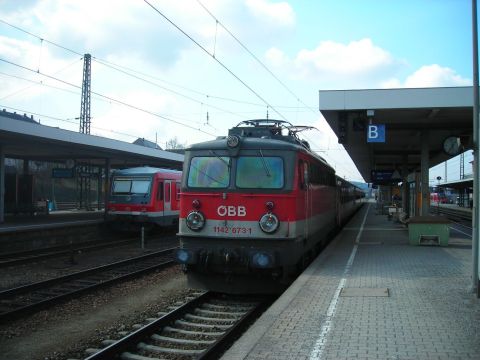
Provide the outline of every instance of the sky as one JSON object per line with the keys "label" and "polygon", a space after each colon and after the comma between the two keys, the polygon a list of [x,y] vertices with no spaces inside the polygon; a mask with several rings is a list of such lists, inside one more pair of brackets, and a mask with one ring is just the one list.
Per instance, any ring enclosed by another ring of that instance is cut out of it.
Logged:
{"label": "sky", "polygon": [[363,180],[355,166],[318,110],[318,90],[453,86],[472,85],[472,53],[471,0],[326,0],[304,1],[242,0],[81,0],[0,0],[0,109],[30,114],[46,125],[79,132],[79,122],[84,53],[91,54],[91,134],[131,142],[140,137],[157,143],[163,148],[172,138],[186,146],[227,134],[228,130],[243,120],[263,118],[286,120],[295,125],[313,126],[318,129],[304,133],[312,148],[336,169],[337,174],[349,180]]}

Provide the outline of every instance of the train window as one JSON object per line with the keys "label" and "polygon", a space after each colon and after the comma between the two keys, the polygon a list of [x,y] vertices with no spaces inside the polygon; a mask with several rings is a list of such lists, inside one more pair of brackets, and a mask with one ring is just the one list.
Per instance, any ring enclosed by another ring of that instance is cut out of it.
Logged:
{"label": "train window", "polygon": [[213,157],[195,157],[191,159],[190,168],[188,174],[188,178],[187,183],[189,187],[196,188],[225,188],[229,186],[230,170],[230,157],[211,156]]}
{"label": "train window", "polygon": [[149,193],[151,180],[147,179],[148,180],[132,180],[131,193],[134,194],[147,194]]}
{"label": "train window", "polygon": [[130,192],[131,182],[130,180],[122,179],[114,179],[113,184],[112,191],[113,189],[112,194],[129,194]]}
{"label": "train window", "polygon": [[157,200],[163,200],[163,182],[158,182],[157,195]]}
{"label": "train window", "polygon": [[240,188],[255,188],[278,189],[282,188],[284,185],[284,180],[283,159],[279,157],[270,157],[260,156],[256,157],[252,156],[253,157],[239,157],[237,161],[236,182],[236,186]]}
{"label": "train window", "polygon": [[306,188],[306,184],[304,174],[304,164],[303,160],[300,160],[298,164],[298,169],[299,187],[300,189],[304,189]]}
{"label": "train window", "polygon": [[123,178],[114,178],[112,195],[127,194],[148,194],[150,190],[150,186],[151,180],[148,178],[129,178],[131,179]]}
{"label": "train window", "polygon": [[308,185],[310,183],[310,179],[309,170],[308,162],[303,162],[303,177],[305,185]]}

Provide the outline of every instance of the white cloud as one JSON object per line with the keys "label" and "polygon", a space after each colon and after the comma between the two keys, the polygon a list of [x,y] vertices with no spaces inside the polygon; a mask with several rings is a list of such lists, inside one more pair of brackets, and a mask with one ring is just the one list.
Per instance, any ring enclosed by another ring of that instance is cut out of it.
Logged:
{"label": "white cloud", "polygon": [[392,88],[399,88],[403,87],[403,86],[400,80],[396,78],[390,78],[386,80],[382,82],[381,81],[380,88],[387,88],[385,89]]}
{"label": "white cloud", "polygon": [[0,53],[4,59],[5,59],[16,64],[30,68],[34,70],[40,70],[41,72],[50,73],[54,71],[57,71],[68,64],[68,61],[57,58],[52,54],[48,47],[44,46],[39,40],[35,43],[28,41],[20,40],[6,37],[0,35]]}
{"label": "white cloud", "polygon": [[329,41],[321,42],[319,46],[313,50],[301,50],[295,59],[295,63],[298,68],[303,68],[312,69],[317,72],[333,72],[338,74],[353,75],[368,72],[393,63],[393,57],[386,51],[374,45],[370,39],[363,39],[358,41],[353,41],[346,45]]}
{"label": "white cloud", "polygon": [[62,83],[41,75],[45,74],[56,77],[61,77],[65,82],[76,83],[82,78],[78,70],[81,70],[80,56],[75,60],[71,58],[67,59],[55,57],[48,47],[38,42],[33,42],[0,36],[0,53],[4,59],[11,63],[3,62],[0,65],[1,71],[11,76],[3,75],[0,79],[1,84],[0,89],[0,98],[21,95],[22,97],[30,99],[36,96],[42,95],[49,91],[48,87],[44,87],[40,83],[74,91],[76,90]]}
{"label": "white cloud", "polygon": [[410,88],[433,87],[465,86],[472,86],[472,80],[461,76],[454,70],[448,67],[443,67],[437,64],[423,66],[407,77],[404,82],[397,78],[390,78],[382,82],[380,86],[382,88]]}
{"label": "white cloud", "polygon": [[293,26],[295,23],[295,14],[291,6],[286,2],[282,2],[274,3],[267,0],[246,0],[246,5],[253,15],[261,19],[272,24],[283,26]]}
{"label": "white cloud", "polygon": [[276,48],[271,48],[266,52],[265,56],[269,63],[273,65],[274,66],[279,67],[283,66],[288,65],[289,59],[285,53],[280,50]]}
{"label": "white cloud", "polygon": [[431,87],[454,86],[472,86],[472,80],[463,77],[456,73],[453,69],[435,64],[423,66],[405,79],[404,87],[410,87],[414,88],[419,87]]}
{"label": "white cloud", "polygon": [[371,39],[366,38],[346,44],[330,41],[323,41],[314,49],[301,49],[294,58],[290,58],[279,49],[272,48],[267,51],[265,56],[271,65],[275,66],[288,74],[293,78],[318,82],[320,87],[330,86],[335,88],[348,87],[375,86],[390,73],[394,72],[401,66],[402,62],[396,59],[387,51],[373,44]]}
{"label": "white cloud", "polygon": [[421,87],[462,86],[472,85],[471,79],[465,78],[458,74],[453,69],[435,64],[423,66],[409,76],[403,81],[394,75],[400,70],[404,70],[408,67],[405,61],[395,58],[387,51],[375,45],[371,39],[363,39],[346,44],[330,41],[323,41],[314,49],[301,49],[294,57],[290,57],[279,48],[271,48],[265,53],[265,57],[270,65],[291,78],[295,79],[315,82],[319,88],[339,89],[344,88],[372,88],[379,87],[384,88]]}
{"label": "white cloud", "polygon": [[[114,1],[96,0],[44,0],[4,15],[8,22],[28,29],[33,33],[56,43],[64,44],[71,49],[81,53],[88,52],[102,59],[111,54],[113,48],[117,54],[125,53],[129,55],[141,48],[144,59],[160,65],[170,65],[175,62],[181,49],[194,46],[190,41],[157,12],[143,1],[131,0]],[[193,0],[182,0],[183,5],[167,0],[157,0],[151,2],[154,7],[205,46],[212,47],[216,38],[218,42],[225,32],[218,31],[214,20]],[[220,17],[231,6],[231,1],[207,0],[203,2],[210,11]]]}

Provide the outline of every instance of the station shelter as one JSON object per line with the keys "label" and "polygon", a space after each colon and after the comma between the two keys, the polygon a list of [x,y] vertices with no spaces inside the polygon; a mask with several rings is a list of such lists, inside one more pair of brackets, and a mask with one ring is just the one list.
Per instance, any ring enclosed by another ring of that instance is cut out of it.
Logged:
{"label": "station shelter", "polygon": [[[430,216],[429,169],[465,151],[473,149],[473,87],[442,87],[436,88],[365,89],[357,90],[319,90],[319,110],[352,159],[364,180],[377,188],[377,206],[393,205],[395,187],[401,187],[401,213],[406,220],[410,219]],[[478,216],[478,211],[473,210],[474,216]],[[480,269],[473,269],[474,273],[479,273]]]}
{"label": "station shelter", "polygon": [[319,91],[319,105],[320,111],[352,159],[364,179],[378,188],[380,199],[386,203],[391,202],[393,187],[401,186],[402,209],[409,217],[428,214],[430,205],[429,184],[429,168],[434,166],[473,147],[473,102],[472,87],[448,87],[440,88],[349,90]]}
{"label": "station shelter", "polygon": [[[97,185],[97,206],[107,202],[110,170],[142,166],[148,166],[181,170],[183,163],[183,154],[176,153],[88,134],[71,131],[43,125],[32,117],[9,112],[4,109],[0,114],[0,225],[5,219],[5,213],[11,203],[16,205],[15,211],[20,210],[25,207],[35,210],[37,201],[32,196],[35,178],[31,173],[31,165],[45,163],[55,164],[59,167],[52,168],[49,177],[52,194],[56,180],[70,178],[75,182],[74,190],[76,193],[78,206],[84,208],[89,204],[88,192]],[[7,160],[18,160],[23,160],[23,168],[20,173],[9,174]]]}

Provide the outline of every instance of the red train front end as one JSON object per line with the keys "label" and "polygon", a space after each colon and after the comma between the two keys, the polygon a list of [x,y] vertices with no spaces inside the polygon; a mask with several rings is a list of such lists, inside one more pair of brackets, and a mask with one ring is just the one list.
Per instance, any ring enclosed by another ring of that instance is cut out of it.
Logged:
{"label": "red train front end", "polygon": [[113,173],[111,181],[111,186],[107,208],[107,220],[115,229],[136,231],[141,227],[170,226],[178,223],[179,209],[179,199],[181,172],[174,170],[149,167],[138,167],[118,170]]}
{"label": "red train front end", "polygon": [[326,240],[327,234],[335,228],[335,180],[333,170],[319,157],[314,155],[283,122],[256,120],[239,127],[231,129],[228,137],[194,145],[186,151],[182,181],[179,228],[180,249],[177,253],[177,260],[183,264],[191,286],[232,293],[268,293],[281,291],[292,280]]}

